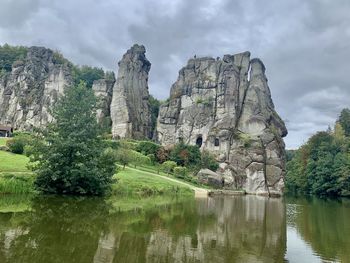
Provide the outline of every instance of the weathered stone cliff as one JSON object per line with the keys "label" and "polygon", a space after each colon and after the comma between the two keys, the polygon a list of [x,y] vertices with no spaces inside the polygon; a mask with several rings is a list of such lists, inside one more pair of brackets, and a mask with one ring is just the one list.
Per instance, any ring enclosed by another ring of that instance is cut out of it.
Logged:
{"label": "weathered stone cliff", "polygon": [[110,107],[112,99],[113,90],[113,86],[115,82],[115,80],[100,79],[93,82],[92,88],[96,97],[98,98],[98,108],[96,112],[98,122],[100,123],[104,123],[108,124],[110,121]]}
{"label": "weathered stone cliff", "polygon": [[60,63],[55,60],[53,51],[42,47],[29,47],[26,59],[23,61],[18,61],[12,65],[12,71],[4,75],[0,80],[0,124],[12,125],[16,129],[25,130],[29,130],[35,127],[41,127],[46,125],[52,118],[49,112],[49,107],[56,101],[58,96],[63,93],[64,87],[72,83],[71,72],[68,65]]}
{"label": "weathered stone cliff", "polygon": [[111,106],[112,132],[114,138],[151,138],[152,134],[152,125],[149,101],[148,82],[148,75],[151,65],[145,55],[145,46],[134,44],[126,53],[118,64],[119,66],[118,76],[113,89],[113,96]]}
{"label": "weathered stone cliff", "polygon": [[159,142],[164,145],[174,144],[182,140],[186,143],[199,145],[202,150],[207,150],[215,154],[220,164],[219,173],[226,189],[235,189],[244,188],[248,193],[279,194],[283,191],[285,168],[285,158],[284,143],[282,139],[287,133],[284,123],[275,111],[265,73],[265,67],[259,59],[250,59],[250,52],[245,52],[234,55],[226,55],[221,59],[214,59],[210,57],[190,59],[185,67],[180,70],[178,80],[172,85],[169,102],[161,106],[157,127],[157,134]]}

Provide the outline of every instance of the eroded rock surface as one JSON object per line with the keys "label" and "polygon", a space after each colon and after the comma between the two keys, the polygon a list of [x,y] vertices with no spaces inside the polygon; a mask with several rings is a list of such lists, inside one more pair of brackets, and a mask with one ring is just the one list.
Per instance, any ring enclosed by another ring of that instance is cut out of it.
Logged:
{"label": "eroded rock surface", "polygon": [[64,87],[72,83],[71,71],[68,64],[60,63],[54,58],[54,54],[52,50],[41,47],[29,47],[26,59],[23,61],[17,61],[12,67],[12,72],[5,74],[0,80],[0,123],[13,126],[15,129],[26,130],[30,130],[34,127],[42,127],[52,120],[49,110],[50,106],[55,102],[60,94],[63,94]]}
{"label": "eroded rock surface", "polygon": [[151,138],[152,134],[152,127],[149,101],[148,82],[148,75],[151,65],[145,55],[146,50],[144,46],[135,44],[129,49],[118,64],[119,65],[118,76],[113,89],[113,97],[111,105],[112,133],[114,138]]}
{"label": "eroded rock surface", "polygon": [[287,133],[284,123],[275,111],[265,73],[265,67],[259,59],[250,59],[250,52],[245,52],[234,55],[226,55],[221,59],[215,59],[208,57],[190,59],[187,65],[179,71],[179,76],[171,89],[169,102],[161,106],[157,127],[157,134],[159,142],[164,145],[174,144],[182,140],[186,143],[195,144],[215,154],[220,164],[219,172],[225,179],[225,189],[244,189],[247,193],[270,194],[278,194],[283,192],[285,168],[285,147],[282,139]]}

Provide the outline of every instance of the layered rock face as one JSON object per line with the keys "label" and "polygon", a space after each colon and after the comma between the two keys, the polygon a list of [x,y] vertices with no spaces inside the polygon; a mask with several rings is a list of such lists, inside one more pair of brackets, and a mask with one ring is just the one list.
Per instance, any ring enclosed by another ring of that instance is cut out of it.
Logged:
{"label": "layered rock face", "polygon": [[250,59],[250,52],[246,52],[234,55],[226,55],[221,59],[215,59],[207,57],[190,59],[185,67],[180,70],[178,80],[172,85],[169,102],[161,106],[157,126],[157,134],[159,142],[164,145],[170,145],[182,141],[191,144],[197,144],[203,150],[207,150],[214,154],[220,163],[219,173],[223,178],[223,187],[229,189],[245,189],[248,193],[271,194],[280,194],[284,186],[285,162],[285,147],[282,139],[287,133],[284,123],[275,111],[265,73],[265,67],[259,59]]}
{"label": "layered rock face", "polygon": [[152,127],[149,101],[148,82],[148,75],[151,65],[145,55],[145,49],[143,45],[135,45],[130,48],[118,64],[119,66],[118,76],[113,88],[113,96],[111,106],[112,132],[114,138],[151,138],[152,134]]}
{"label": "layered rock face", "polygon": [[13,126],[15,129],[26,130],[30,130],[34,127],[42,127],[53,119],[49,113],[49,108],[57,99],[59,95],[63,93],[64,87],[72,83],[71,72],[68,65],[58,63],[54,58],[54,54],[52,50],[41,47],[30,47],[28,51],[25,61],[19,61],[12,66],[12,71],[4,76],[0,80],[0,123]]}
{"label": "layered rock face", "polygon": [[110,107],[112,99],[113,90],[113,86],[115,82],[114,80],[100,79],[95,81],[94,80],[92,88],[96,97],[98,98],[98,108],[96,112],[97,120],[100,123],[109,122],[110,114]]}

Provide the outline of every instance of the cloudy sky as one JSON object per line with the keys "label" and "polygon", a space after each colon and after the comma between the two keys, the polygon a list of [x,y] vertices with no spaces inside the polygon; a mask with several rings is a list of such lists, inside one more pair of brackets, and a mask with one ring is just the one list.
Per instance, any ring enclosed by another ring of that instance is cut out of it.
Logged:
{"label": "cloudy sky", "polygon": [[265,63],[269,84],[277,111],[286,122],[289,134],[285,140],[288,148],[299,147],[314,131],[326,129],[328,125],[332,125],[342,107],[350,107],[350,24],[350,0],[316,0],[312,1],[298,0],[272,0],[268,1],[254,0],[124,0],[0,0],[0,44],[8,43],[14,45],[37,45],[44,46],[60,51],[74,63],[92,65],[115,71],[117,67],[117,62],[125,51],[135,42],[145,45],[148,59],[153,63],[150,75],[150,92],[158,98],[167,98],[171,84],[176,80],[178,71],[193,55],[215,57],[250,50],[253,57],[260,57]]}

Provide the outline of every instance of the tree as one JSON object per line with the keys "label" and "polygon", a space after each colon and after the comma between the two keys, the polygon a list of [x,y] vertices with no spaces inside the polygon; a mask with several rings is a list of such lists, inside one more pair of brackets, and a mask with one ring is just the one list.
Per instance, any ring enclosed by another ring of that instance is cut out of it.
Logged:
{"label": "tree", "polygon": [[94,81],[99,79],[103,79],[105,76],[105,74],[102,68],[92,67],[84,65],[85,66],[74,66],[72,71],[73,78],[76,85],[82,81],[84,81],[85,82],[87,87],[90,88],[92,87]]}
{"label": "tree", "polygon": [[350,136],[350,109],[346,108],[342,110],[338,119],[338,120],[340,124],[344,130],[346,136]]}
{"label": "tree", "polygon": [[183,144],[185,143],[181,142],[177,144],[176,144],[174,148],[172,150],[170,154],[170,160],[171,160],[177,163],[178,165],[183,166],[194,166],[198,165],[201,161],[201,154],[198,146]]}
{"label": "tree", "polygon": [[109,190],[116,170],[115,161],[115,157],[110,150],[106,150],[99,136],[99,131],[96,119],[96,99],[92,90],[87,88],[85,83],[81,82],[78,86],[65,89],[64,96],[59,99],[52,112],[55,121],[47,126],[49,127],[41,133],[35,143],[30,157],[32,168],[37,175],[35,183],[37,189],[46,193],[82,195],[100,195],[104,194]]}
{"label": "tree", "polygon": [[172,172],[173,172],[173,170],[176,166],[177,165],[176,162],[172,161],[166,161],[160,166],[162,166],[162,170],[168,174]]}
{"label": "tree", "polygon": [[215,158],[212,154],[205,150],[201,153],[201,164],[200,168],[207,168],[213,171],[216,171],[219,167],[219,165]]}
{"label": "tree", "polygon": [[123,169],[125,169],[125,166],[129,164],[132,160],[132,155],[130,150],[125,148],[121,148],[117,150],[116,157],[116,161],[122,165],[123,165]]}

